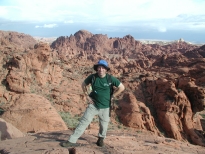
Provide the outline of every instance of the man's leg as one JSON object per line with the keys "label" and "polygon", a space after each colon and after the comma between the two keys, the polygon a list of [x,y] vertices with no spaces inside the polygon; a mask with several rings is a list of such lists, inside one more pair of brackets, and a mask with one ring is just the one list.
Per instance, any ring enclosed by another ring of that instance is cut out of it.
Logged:
{"label": "man's leg", "polygon": [[110,120],[109,113],[109,108],[105,108],[107,109],[100,109],[99,116],[99,123],[100,127],[98,136],[104,138],[106,137],[107,129],[108,129],[108,125]]}
{"label": "man's leg", "polygon": [[91,122],[93,118],[97,113],[98,115],[98,111],[97,109],[93,104],[89,104],[89,105],[86,110],[84,114],[79,123],[74,132],[70,137],[68,141],[72,143],[76,143],[78,139],[84,132],[87,127]]}

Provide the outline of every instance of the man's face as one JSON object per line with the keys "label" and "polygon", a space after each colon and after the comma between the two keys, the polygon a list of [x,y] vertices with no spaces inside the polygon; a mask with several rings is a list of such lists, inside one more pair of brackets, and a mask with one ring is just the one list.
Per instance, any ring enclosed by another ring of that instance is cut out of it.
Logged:
{"label": "man's face", "polygon": [[97,71],[97,72],[100,77],[104,77],[106,75],[107,71],[107,69],[106,68],[102,66],[98,66]]}

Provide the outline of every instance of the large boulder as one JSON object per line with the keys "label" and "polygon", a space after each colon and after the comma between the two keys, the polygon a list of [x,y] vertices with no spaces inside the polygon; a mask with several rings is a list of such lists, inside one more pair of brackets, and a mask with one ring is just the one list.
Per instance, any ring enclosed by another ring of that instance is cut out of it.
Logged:
{"label": "large boulder", "polygon": [[17,128],[21,131],[26,133],[27,132],[40,132],[53,131],[66,130],[67,128],[66,124],[64,122],[56,110],[51,104],[48,100],[41,96],[34,94],[20,94],[13,103],[10,107],[2,116],[2,118],[14,125]]}
{"label": "large boulder", "polygon": [[123,101],[119,104],[120,108],[120,112],[118,112],[119,118],[120,116],[120,121],[125,125],[130,127],[135,128],[147,130],[154,132],[154,133],[159,135],[160,134],[156,126],[155,127],[155,122],[153,117],[151,114],[149,109],[144,103],[137,101],[135,97],[132,93],[129,93],[124,95],[124,99],[126,102]]}
{"label": "large boulder", "polygon": [[4,119],[0,118],[0,140],[13,139],[11,138],[23,137],[24,135],[23,133],[11,124],[5,121]]}

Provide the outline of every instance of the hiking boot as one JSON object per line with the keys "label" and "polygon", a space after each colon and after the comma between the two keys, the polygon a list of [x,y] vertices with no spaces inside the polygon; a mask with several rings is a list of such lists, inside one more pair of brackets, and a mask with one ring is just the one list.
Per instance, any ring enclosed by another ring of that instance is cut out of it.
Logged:
{"label": "hiking boot", "polygon": [[103,143],[104,138],[103,137],[99,137],[96,144],[101,147],[104,146],[104,141]]}
{"label": "hiking boot", "polygon": [[76,143],[72,143],[68,141],[64,142],[60,144],[62,147],[75,147],[79,145]]}

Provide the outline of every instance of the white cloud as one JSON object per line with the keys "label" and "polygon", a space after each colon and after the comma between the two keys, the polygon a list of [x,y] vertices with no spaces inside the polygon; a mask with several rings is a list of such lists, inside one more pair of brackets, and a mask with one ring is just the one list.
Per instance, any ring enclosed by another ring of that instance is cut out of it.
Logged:
{"label": "white cloud", "polygon": [[57,24],[45,24],[42,26],[36,25],[35,28],[52,28],[57,27]]}
{"label": "white cloud", "polygon": [[168,30],[164,27],[159,27],[158,30],[160,32],[166,32]]}
{"label": "white cloud", "polygon": [[65,24],[70,23],[74,23],[73,20],[67,20],[69,21],[64,21]]}
{"label": "white cloud", "polygon": [[[123,21],[123,19],[127,21],[134,20],[145,20],[156,19],[160,19],[165,18],[163,19],[174,18],[180,14],[205,14],[205,10],[203,6],[205,6],[205,1],[201,1],[201,3],[198,3],[193,0],[179,0],[181,1],[175,0],[146,0],[140,1],[142,0],[129,0],[123,1],[125,0],[112,1],[108,0],[104,0],[103,10],[103,14],[110,19],[110,22],[118,22]],[[115,17],[117,16],[118,18]]]}
{"label": "white cloud", "polygon": [[[24,0],[12,0],[12,5],[10,4],[9,6],[5,6],[5,9],[8,13],[6,17],[7,18],[12,20],[14,19],[19,20],[38,21],[42,22],[43,21],[47,22],[50,21],[62,21],[60,22],[72,20],[76,18],[79,20],[78,18],[81,18],[87,16],[92,16],[92,11],[91,13],[87,13],[90,9],[90,5],[88,5],[93,3],[89,2],[86,0],[78,0],[80,1],[72,0],[68,0],[70,1],[64,0],[53,1],[51,0],[37,0],[30,2],[32,1]],[[18,12],[13,12],[14,7],[18,9]],[[11,15],[12,13],[13,17]],[[0,4],[1,6],[1,1]]]}
{"label": "white cloud", "polygon": [[194,23],[191,25],[190,26],[190,27],[201,28],[205,29],[205,22],[200,22],[202,23]]}
{"label": "white cloud", "polygon": [[0,6],[0,17],[2,17],[6,15],[8,11],[7,11],[6,7]]}
{"label": "white cloud", "polygon": [[[107,19],[118,22],[124,20],[126,21],[131,20],[137,20],[167,18],[171,18],[175,17],[180,14],[205,14],[205,10],[203,6],[205,6],[205,1],[185,0],[166,0],[168,1],[162,0],[125,0],[127,1],[121,0],[86,0],[60,0],[53,2],[50,0],[37,0],[33,1],[23,0],[12,0],[13,7],[17,7],[19,11],[13,14],[17,19],[24,20],[28,19],[29,20],[37,20],[44,21],[42,20],[57,21],[55,20],[62,21],[72,20],[76,17],[85,17],[93,19],[97,18],[102,21]],[[12,6],[5,6],[6,11],[12,14],[13,10]]]}
{"label": "white cloud", "polygon": [[[165,32],[170,29],[175,28],[180,28],[181,24],[184,27],[195,29],[196,28],[205,28],[200,22],[205,22],[205,10],[204,8],[205,4],[205,0],[164,0],[111,0],[113,1],[107,0],[58,0],[57,2],[53,0],[37,0],[33,1],[23,0],[11,0],[8,5],[1,6],[1,1],[0,4],[0,17],[8,20],[15,21],[22,21],[48,23],[60,23],[69,24],[73,23],[90,24],[98,24],[102,26],[120,26],[124,25],[132,27],[136,26],[145,25],[146,28],[150,27],[161,32]],[[58,25],[45,25],[43,26],[36,26],[36,28],[44,27],[45,28],[52,28]],[[190,22],[196,24],[191,26]]]}

